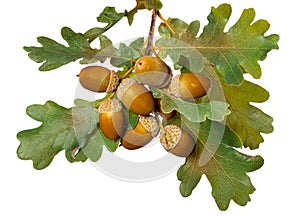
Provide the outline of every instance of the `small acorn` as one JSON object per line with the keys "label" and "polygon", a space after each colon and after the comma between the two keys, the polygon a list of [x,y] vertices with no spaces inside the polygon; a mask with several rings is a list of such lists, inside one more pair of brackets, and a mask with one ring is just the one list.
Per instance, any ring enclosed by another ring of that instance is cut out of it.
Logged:
{"label": "small acorn", "polygon": [[156,100],[155,98],[156,108],[157,110],[165,120],[168,120],[172,118],[176,113],[176,112],[174,109],[172,112],[168,113],[163,112],[161,106],[161,100],[162,100],[161,98],[157,98]]}
{"label": "small acorn", "polygon": [[136,61],[135,66],[135,70],[137,79],[141,82],[152,87],[159,88],[163,88],[167,87],[170,83],[172,78],[172,72],[169,66],[163,61],[160,58],[156,57],[147,56],[143,56]]}
{"label": "small acorn", "polygon": [[152,95],[149,90],[135,80],[131,78],[127,78],[123,80],[122,80],[121,84],[118,86],[117,91],[116,93],[119,100],[130,110],[136,114],[141,115],[148,115],[153,111],[155,106],[154,99]]}
{"label": "small acorn", "polygon": [[137,125],[131,130],[127,130],[123,136],[122,135],[121,144],[124,148],[131,150],[137,149],[142,147],[149,143],[158,133],[159,131],[159,126],[155,118],[150,116],[146,117],[144,116],[140,116]]}
{"label": "small acorn", "polygon": [[82,86],[87,89],[94,92],[105,92],[109,93],[115,91],[119,83],[119,78],[116,72],[113,71],[101,66],[89,66],[82,69],[78,76],[79,77],[79,81]]}
{"label": "small acorn", "polygon": [[195,142],[191,135],[176,125],[168,125],[163,129],[165,129],[164,133],[161,133],[160,140],[161,143],[164,148],[169,152],[177,156],[182,157],[186,157],[190,155],[193,150],[195,146]]}
{"label": "small acorn", "polygon": [[124,114],[122,105],[120,101],[116,99],[112,98],[113,99],[108,99],[101,103],[98,110],[99,112],[99,121],[100,127],[105,136],[109,138],[114,140],[119,138],[119,137],[123,135],[126,126],[125,121],[125,116]]}
{"label": "small acorn", "polygon": [[175,76],[172,80],[167,90],[169,93],[176,97],[184,99],[198,98],[203,96],[206,95],[210,87],[210,83],[209,79],[202,75],[197,73],[183,73],[185,74],[180,74]]}

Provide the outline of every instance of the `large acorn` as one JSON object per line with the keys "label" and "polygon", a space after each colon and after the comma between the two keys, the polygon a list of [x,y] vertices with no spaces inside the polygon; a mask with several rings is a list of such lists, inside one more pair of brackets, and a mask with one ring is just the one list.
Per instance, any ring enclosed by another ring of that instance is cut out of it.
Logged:
{"label": "large acorn", "polygon": [[186,157],[190,155],[193,150],[195,146],[195,142],[191,135],[176,125],[168,125],[164,128],[165,132],[161,133],[160,140],[161,143],[164,148],[169,152],[177,156],[182,157]]}
{"label": "large acorn", "polygon": [[142,147],[149,143],[158,133],[159,131],[159,126],[155,118],[150,116],[147,117],[143,116],[139,116],[138,122],[134,128],[134,129],[126,131],[121,140],[121,145],[125,148],[131,150],[137,149]]}
{"label": "large acorn", "polygon": [[197,98],[206,95],[210,87],[210,83],[209,79],[202,75],[197,73],[183,73],[185,74],[180,74],[175,76],[172,80],[170,85],[167,90],[169,93],[176,97],[186,99]]}
{"label": "large acorn", "polygon": [[117,74],[113,71],[101,66],[89,66],[82,69],[78,76],[79,78],[80,84],[85,88],[91,91],[96,92],[107,92],[109,93],[115,91],[119,83],[119,78]]}
{"label": "large acorn", "polygon": [[99,121],[100,127],[105,136],[109,138],[114,140],[118,138],[124,134],[126,124],[125,123],[125,118],[122,105],[120,101],[116,99],[112,98],[114,99],[108,99],[101,103],[98,110],[100,114],[99,115]]}
{"label": "large acorn", "polygon": [[154,99],[152,95],[149,90],[135,80],[131,78],[127,78],[123,80],[122,80],[121,84],[118,86],[117,91],[117,96],[127,108],[136,114],[141,115],[148,115],[153,111],[155,106]]}
{"label": "large acorn", "polygon": [[135,64],[135,68],[136,76],[139,81],[152,87],[159,88],[164,88],[168,86],[170,84],[172,76],[172,72],[169,66],[163,61],[160,58],[156,57],[147,56],[143,56],[137,60]]}

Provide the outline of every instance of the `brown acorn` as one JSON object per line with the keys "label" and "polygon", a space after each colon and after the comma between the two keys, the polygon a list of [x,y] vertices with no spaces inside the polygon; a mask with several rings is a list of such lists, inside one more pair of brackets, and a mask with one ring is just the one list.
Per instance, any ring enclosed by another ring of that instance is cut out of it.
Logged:
{"label": "brown acorn", "polygon": [[141,82],[152,87],[159,88],[163,88],[167,87],[170,83],[172,78],[172,72],[169,66],[163,61],[160,58],[148,56],[143,56],[136,61],[135,66],[135,70],[137,79]]}
{"label": "brown acorn", "polygon": [[131,150],[137,149],[142,147],[149,143],[157,134],[159,130],[159,126],[155,118],[150,116],[146,117],[144,116],[140,116],[137,125],[131,130],[127,130],[123,136],[122,135],[121,144],[124,148]]}
{"label": "brown acorn", "polygon": [[78,76],[79,78],[80,84],[85,88],[91,91],[96,92],[107,92],[109,93],[115,91],[119,83],[119,78],[117,74],[113,71],[101,66],[89,66],[82,69]]}
{"label": "brown acorn", "polygon": [[163,129],[165,129],[164,133],[161,133],[160,140],[161,143],[164,148],[169,152],[177,156],[182,157],[186,157],[190,155],[193,150],[195,146],[195,142],[191,135],[176,125],[168,125]]}
{"label": "brown acorn", "polygon": [[141,115],[148,115],[153,111],[155,106],[154,99],[152,95],[149,90],[135,80],[131,78],[125,78],[121,83],[117,89],[117,96],[120,101],[130,110],[136,114]]}
{"label": "brown acorn", "polygon": [[119,138],[119,137],[123,135],[126,126],[125,121],[125,117],[123,112],[123,108],[121,103],[119,100],[112,98],[114,99],[108,99],[102,103],[100,105],[98,110],[99,112],[99,121],[100,127],[105,136],[109,138],[114,140]]}
{"label": "brown acorn", "polygon": [[169,93],[176,97],[186,99],[197,98],[206,95],[210,87],[210,83],[209,79],[202,75],[197,73],[183,73],[185,74],[180,74],[175,76],[172,80],[170,85],[167,90]]}

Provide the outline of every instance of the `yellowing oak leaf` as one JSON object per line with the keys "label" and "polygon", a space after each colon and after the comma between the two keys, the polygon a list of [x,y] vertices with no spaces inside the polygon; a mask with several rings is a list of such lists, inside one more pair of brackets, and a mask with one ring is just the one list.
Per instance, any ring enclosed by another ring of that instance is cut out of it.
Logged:
{"label": "yellowing oak leaf", "polygon": [[272,127],[273,118],[262,111],[258,108],[250,104],[251,102],[257,103],[261,103],[267,101],[269,97],[269,93],[265,89],[260,86],[245,80],[242,84],[238,86],[228,86],[224,84],[223,87],[225,95],[230,106],[231,114],[226,118],[227,125],[239,135],[243,141],[244,146],[249,148],[254,149],[258,148],[260,143],[264,141],[263,137],[261,135],[262,132],[267,134],[273,132],[273,125]]}

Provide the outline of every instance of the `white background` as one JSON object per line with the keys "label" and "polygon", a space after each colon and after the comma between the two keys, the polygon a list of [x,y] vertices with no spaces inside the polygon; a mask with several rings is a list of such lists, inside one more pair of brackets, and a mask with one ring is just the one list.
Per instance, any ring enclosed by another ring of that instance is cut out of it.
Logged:
{"label": "white background", "polygon": [[[100,172],[89,163],[68,164],[63,154],[59,154],[47,169],[39,171],[33,169],[31,161],[22,161],[17,158],[16,151],[19,144],[15,134],[21,130],[37,127],[39,123],[32,120],[25,114],[25,108],[33,103],[43,104],[48,100],[52,100],[66,107],[72,106],[77,80],[76,75],[82,67],[77,63],[70,64],[52,72],[44,73],[38,71],[38,65],[30,60],[22,47],[26,45],[38,45],[35,37],[43,35],[61,41],[60,28],[67,25],[77,32],[81,32],[98,25],[96,18],[106,5],[116,6],[118,11],[134,7],[135,0],[118,1],[106,0],[65,1],[57,0],[46,1],[30,0],[11,0],[2,2],[0,7],[1,25],[1,113],[1,144],[0,169],[1,173],[0,194],[0,215],[22,215],[26,216],[49,215],[157,215],[231,215],[299,215],[299,152],[299,105],[296,104],[299,99],[299,38],[298,31],[300,17],[296,0],[277,1],[257,0],[227,0],[233,7],[233,14],[229,24],[234,23],[244,8],[255,7],[258,19],[266,19],[272,24],[268,33],[278,33],[281,37],[279,51],[272,51],[261,65],[263,70],[263,78],[255,81],[269,90],[271,97],[267,103],[259,105],[264,111],[274,117],[274,134],[264,136],[265,140],[260,149],[251,153],[263,155],[266,164],[258,171],[249,174],[257,190],[251,197],[253,199],[243,208],[232,202],[226,213],[219,211],[211,195],[211,187],[204,176],[190,197],[184,199],[179,192],[179,183],[175,172],[161,179],[145,183],[128,183],[111,178]],[[225,1],[209,0],[201,0],[170,1],[163,0],[164,7],[161,11],[165,17],[178,17],[189,22],[196,19],[200,19],[202,27],[207,23],[206,17],[210,11],[210,6],[217,6]],[[149,29],[150,13],[139,12],[132,27],[128,27],[125,19],[111,30],[107,35],[115,42],[146,35]]]}

